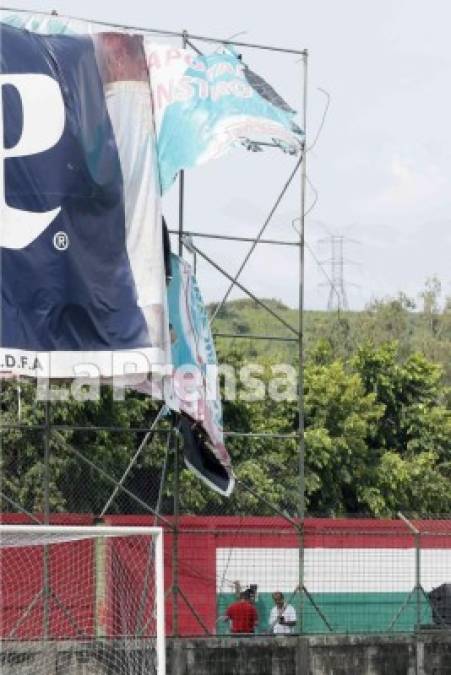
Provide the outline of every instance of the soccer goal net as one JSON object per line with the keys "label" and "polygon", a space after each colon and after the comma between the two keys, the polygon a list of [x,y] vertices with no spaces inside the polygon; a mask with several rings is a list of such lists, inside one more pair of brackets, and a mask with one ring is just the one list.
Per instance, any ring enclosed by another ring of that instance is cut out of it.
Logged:
{"label": "soccer goal net", "polygon": [[4,675],[126,675],[165,675],[165,662],[163,535],[161,528],[149,527],[105,527],[0,525],[0,672]]}

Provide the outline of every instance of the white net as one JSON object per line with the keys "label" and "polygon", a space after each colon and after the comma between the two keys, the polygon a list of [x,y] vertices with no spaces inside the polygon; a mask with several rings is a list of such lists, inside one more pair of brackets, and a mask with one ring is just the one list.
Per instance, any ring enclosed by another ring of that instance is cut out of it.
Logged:
{"label": "white net", "polygon": [[164,610],[162,532],[159,528],[17,526],[0,526],[0,672],[4,675],[108,675],[116,674],[139,675],[163,675],[165,671],[164,644]]}

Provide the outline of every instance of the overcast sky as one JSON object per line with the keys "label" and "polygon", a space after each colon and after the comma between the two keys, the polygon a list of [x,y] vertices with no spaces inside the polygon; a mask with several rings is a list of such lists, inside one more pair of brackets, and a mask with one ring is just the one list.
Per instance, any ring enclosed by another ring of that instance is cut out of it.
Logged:
{"label": "overcast sky", "polygon": [[[393,295],[402,290],[415,298],[429,276],[438,275],[446,292],[451,295],[451,193],[448,185],[451,174],[451,51],[449,44],[451,5],[447,0],[365,0],[319,0],[264,2],[237,0],[214,2],[164,0],[161,4],[137,0],[98,2],[79,0],[9,2],[8,7],[50,10],[85,17],[226,38],[241,31],[247,31],[239,39],[246,41],[309,50],[308,138],[312,141],[319,127],[326,99],[318,88],[326,90],[331,98],[329,111],[319,140],[308,156],[308,175],[318,194],[318,201],[306,220],[306,240],[318,259],[328,260],[331,250],[321,240],[333,233],[350,237],[345,244],[345,257],[356,263],[344,267],[350,308],[359,309],[372,298]],[[186,229],[255,236],[294,165],[293,159],[273,150],[255,155],[237,149],[230,155],[186,174]],[[297,303],[297,254],[294,248],[260,246],[241,279],[258,295],[278,298],[293,306]],[[294,57],[243,48],[243,59],[265,78],[299,111],[302,103],[301,66]],[[292,220],[299,215],[299,181],[294,183],[268,229],[267,236],[293,239]],[[310,308],[326,308],[329,290],[320,283],[326,280],[310,252],[306,254],[306,305]],[[233,274],[247,250],[247,244],[224,244],[198,239],[197,244]],[[206,300],[218,299],[227,287],[227,282],[205,264],[199,264],[199,278]],[[170,225],[176,227],[176,186],[163,201]],[[306,206],[311,204],[315,196],[310,189]],[[197,42],[205,52],[212,48]]]}

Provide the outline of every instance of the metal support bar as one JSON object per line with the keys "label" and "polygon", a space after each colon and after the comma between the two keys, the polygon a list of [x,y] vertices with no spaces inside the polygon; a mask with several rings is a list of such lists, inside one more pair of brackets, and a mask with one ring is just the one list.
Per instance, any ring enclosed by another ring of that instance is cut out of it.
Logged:
{"label": "metal support bar", "polygon": [[[299,255],[299,351],[298,355],[299,359],[299,390],[298,405],[300,445],[299,452],[299,471],[300,481],[299,490],[300,494],[299,509],[299,517],[303,520],[305,513],[305,439],[304,435],[305,429],[304,406],[304,304],[305,282],[305,214],[306,192],[306,158],[304,152],[304,161],[302,165],[301,180],[300,208]],[[307,122],[306,115],[307,91],[307,51],[303,58],[303,95],[304,101],[303,120],[304,132],[306,133]]]}
{"label": "metal support bar", "polygon": [[[61,434],[54,431],[54,434],[60,444],[96,471],[111,483],[116,486],[119,485],[117,480],[94,463],[66,441]],[[130,497],[146,510],[158,517],[159,521],[165,524],[165,526],[172,530],[173,526],[167,519],[160,515],[156,514],[155,510],[137,496],[122,485],[118,486],[124,494]]]}
{"label": "metal support bar", "polygon": [[179,575],[178,558],[179,554],[178,543],[179,513],[179,442],[178,434],[175,439],[174,450],[173,490],[173,518],[174,522],[172,540],[172,631],[172,635],[177,638],[179,633],[178,613]]}
{"label": "metal support bar", "polygon": [[421,584],[421,532],[413,523],[400,512],[398,512],[398,516],[406,525],[413,534],[415,546],[415,586],[409,597],[415,592],[416,606],[416,631],[420,630],[421,620],[421,591],[424,595],[424,590]]}
{"label": "metal support bar", "polygon": [[[260,244],[290,246],[299,247],[299,241],[289,241],[273,239],[257,239],[250,237],[244,237],[229,235],[224,235],[213,233],[204,233],[184,230],[183,234],[187,236],[192,236],[211,239],[241,242],[248,242]],[[169,230],[169,234],[179,234],[179,230]]]}
{"label": "metal support bar", "polygon": [[281,48],[269,45],[264,45],[257,43],[252,43],[246,42],[225,40],[195,35],[190,33],[186,33],[186,37],[191,40],[195,39],[203,42],[229,45],[234,46],[245,47],[262,50],[276,52],[299,55],[303,55],[306,50],[297,50],[289,48]]}
{"label": "metal support bar", "polygon": [[154,434],[166,434],[168,429],[153,429],[152,426],[148,427],[120,427],[101,425],[82,426],[62,425],[52,425],[52,430],[59,431],[84,431],[88,432],[97,431],[105,431],[119,433],[129,432],[136,433],[146,433],[151,432]]}
{"label": "metal support bar", "polygon": [[[173,484],[173,523],[172,556],[172,620],[173,636],[179,637],[179,562],[178,558],[179,554],[178,543],[179,517],[179,496],[180,478],[179,455],[179,437],[177,432],[174,436],[174,461]],[[179,210],[178,233],[178,253],[181,258],[183,255],[184,236],[185,182],[184,172],[182,169],[179,174]],[[187,42],[187,32],[183,30],[182,37],[182,48],[186,48]],[[175,420],[175,415],[173,415],[173,423]]]}
{"label": "metal support bar", "polygon": [[196,47],[190,40],[185,37],[185,41],[187,46],[191,47],[199,56],[203,56],[203,52]]}
{"label": "metal support bar", "polygon": [[[120,432],[124,433],[124,431],[137,433],[151,431],[151,428],[147,427],[143,429],[139,428],[121,428],[99,427],[94,426],[86,427],[73,427],[69,425],[52,425],[52,431],[74,431],[72,430],[89,432],[96,431],[105,431]],[[294,438],[298,436],[297,432],[290,434],[284,434],[268,432],[255,433],[249,432],[238,432],[228,431],[223,434],[231,436],[238,436],[284,438]],[[156,429],[152,432],[155,434],[167,434],[169,430],[160,429]],[[21,507],[10,501],[12,503],[19,508]],[[38,429],[42,430],[41,425]],[[22,510],[29,515],[23,508]],[[10,428],[15,429],[15,427]]]}
{"label": "metal support bar", "polygon": [[36,593],[24,611],[23,611],[14,625],[11,629],[8,635],[8,639],[13,639],[17,631],[27,618],[33,610],[36,604],[43,595],[43,591],[42,589]]}
{"label": "metal support bar", "polygon": [[330,632],[333,632],[333,628],[323,612],[312,596],[304,584],[301,591],[305,594],[309,601],[324,623]]}
{"label": "metal support bar", "polygon": [[254,300],[258,305],[262,307],[277,320],[295,334],[298,335],[298,331],[281,317],[262,301],[244,286],[230,275],[219,265],[203,252],[191,243],[190,242],[189,248],[195,251],[204,259],[208,262],[227,278],[232,281],[234,286],[236,286]]}
{"label": "metal support bar", "polygon": [[184,209],[184,172],[182,169],[179,174],[179,214],[178,247],[178,255],[181,257],[183,253],[183,241]]}
{"label": "metal support bar", "polygon": [[[44,525],[49,525],[50,508],[49,495],[50,467],[49,468],[50,456],[50,402],[46,398],[44,405],[45,422],[43,435],[44,453],[43,488],[44,498]],[[50,607],[49,605],[51,593],[50,580],[50,566],[48,545],[44,545],[42,554],[43,556],[43,636],[46,641],[49,637],[50,623]]]}
{"label": "metal support bar", "polygon": [[148,431],[129,463],[117,485],[114,488],[112,493],[105,504],[99,516],[99,519],[103,517],[116,496],[120,488],[125,481],[129,473],[135,464],[138,458],[147,444],[149,439],[153,438],[153,433],[157,424],[166,412],[166,407],[164,404],[160,409],[155,419],[152,424],[149,433]]}
{"label": "metal support bar", "polygon": [[397,513],[398,516],[406,525],[413,534],[416,535],[420,534],[420,532],[413,524],[413,523],[400,512]]}
{"label": "metal support bar", "polygon": [[[151,431],[156,434],[166,434],[168,429],[152,429],[152,427],[121,427],[101,425],[92,425],[86,426],[74,425],[52,424],[51,426],[52,430],[61,431],[77,431],[82,432],[103,431],[119,433],[129,432],[136,433],[146,433]],[[9,424],[5,425],[0,425],[0,431],[13,430],[38,430],[43,431],[45,428],[45,424],[41,425],[22,425]]]}
{"label": "metal support bar", "polygon": [[404,610],[408,605],[412,597],[415,593],[416,591],[416,587],[414,587],[409,593],[408,595],[397,611],[393,618],[388,626],[387,631],[391,631],[394,626]]}
{"label": "metal support bar", "polygon": [[233,278],[229,277],[231,279],[231,283],[224,296],[221,302],[217,307],[211,318],[210,323],[212,324],[224,305],[235,285],[238,285],[237,281],[246,265],[273,216],[276,211],[295,176],[303,160],[303,155],[302,153],[295,165],[295,166],[289,177],[278,196],[252,245],[241,264],[237,272]]}
{"label": "metal support bar", "polygon": [[[143,34],[147,33],[160,36],[184,38],[192,40],[194,39],[209,43],[222,44],[226,44],[283,53],[302,55],[305,51],[295,49],[283,48],[267,45],[262,45],[257,43],[239,42],[217,38],[195,35],[185,31],[179,32],[156,29],[152,28],[119,23],[114,23],[98,20],[87,19],[83,17],[76,17],[66,14],[61,16],[71,19],[111,28],[118,28],[127,31],[131,30]],[[49,12],[40,11],[32,9],[0,7],[0,10],[18,13],[28,13],[46,16],[50,16]]]}
{"label": "metal support bar", "polygon": [[[150,619],[149,618],[143,626],[143,622],[146,596],[148,591],[148,587],[151,570],[151,563],[155,558],[155,552],[153,542],[152,538],[149,543],[147,564],[143,584],[143,589],[141,594],[140,605],[138,612],[136,625],[139,637],[143,635],[146,629]],[[159,489],[156,507],[156,512],[154,522],[156,526],[159,513],[160,513],[164,486],[166,478],[171,440],[173,433],[171,429],[167,435],[167,442],[165,455]]]}
{"label": "metal support bar", "polygon": [[88,639],[91,637],[86,633],[87,632],[80,627],[70,611],[61,601],[57,595],[52,591],[51,593],[51,597],[55,603],[60,609],[65,616],[67,620],[77,632],[79,637],[86,638],[84,639]]}
{"label": "metal support bar", "polygon": [[19,504],[12,499],[7,496],[2,490],[0,493],[0,497],[3,499],[16,509],[26,515],[37,524],[41,524],[41,521],[35,516],[29,512]]}
{"label": "metal support bar", "polygon": [[[304,147],[300,186],[300,211],[299,248],[299,317],[298,374],[298,421],[299,443],[299,459],[298,463],[299,481],[298,515],[301,522],[301,527],[299,537],[299,587],[304,589],[305,575],[305,560],[304,525],[305,511],[305,427],[304,404],[304,301],[305,279],[305,215],[306,193],[306,154],[305,150],[306,144],[307,122],[306,110],[307,106],[307,50],[303,56],[303,113]],[[303,633],[303,608],[301,604],[300,632]]]}
{"label": "metal support bar", "polygon": [[416,630],[419,631],[421,624],[421,592],[422,588],[421,583],[421,535],[419,531],[415,536],[415,569],[416,603]]}
{"label": "metal support bar", "polygon": [[262,438],[276,438],[288,440],[295,440],[299,437],[299,433],[294,433],[288,434],[284,433],[262,432],[243,432],[225,431],[223,436],[235,437],[233,436],[239,437]]}
{"label": "metal support bar", "polygon": [[218,333],[214,333],[213,336],[215,337],[235,339],[236,338],[241,339],[264,340],[278,341],[289,342],[298,342],[298,339],[293,337],[277,336],[270,336],[250,334],[234,334]]}
{"label": "metal support bar", "polygon": [[[184,219],[185,193],[185,173],[183,169],[179,173],[179,179],[178,222],[178,255],[181,257],[183,254],[183,241]],[[188,33],[184,30],[182,33],[182,48],[185,49],[187,44],[186,38]]]}
{"label": "metal support bar", "polygon": [[[169,459],[170,447],[172,432],[173,431],[169,431],[167,435],[167,439],[165,455],[162,471],[160,482],[158,495],[156,507],[156,512],[155,519],[157,519],[161,511],[164,490],[164,486],[166,481]],[[156,525],[156,521],[154,524]]]}
{"label": "metal support bar", "polygon": [[187,597],[183,590],[180,588],[178,588],[178,592],[193,615],[200,625],[204,631],[206,635],[211,635],[211,633],[206,626],[203,620]]}
{"label": "metal support bar", "polygon": [[52,425],[52,430],[59,431],[78,431],[82,432],[103,431],[118,433],[130,432],[133,433],[146,433],[151,432],[154,434],[166,434],[168,430],[166,429],[155,429],[151,426],[141,427],[124,427],[101,425],[80,426],[78,425]]}

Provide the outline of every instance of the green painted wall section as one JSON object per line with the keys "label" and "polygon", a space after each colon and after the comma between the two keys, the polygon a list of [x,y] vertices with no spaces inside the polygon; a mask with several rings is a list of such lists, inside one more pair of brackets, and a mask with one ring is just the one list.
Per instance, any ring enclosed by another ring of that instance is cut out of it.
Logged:
{"label": "green painted wall section", "polygon": [[[400,632],[409,632],[415,629],[417,610],[417,594],[398,592],[374,593],[312,593],[312,599],[333,629],[333,632],[342,633],[381,632],[387,631]],[[297,593],[291,600],[286,593],[285,598],[294,606],[298,617],[296,632],[299,632],[299,619],[302,607],[304,633],[329,633],[329,629],[321,617],[320,613],[306,595],[301,596]],[[270,612],[273,605],[271,593],[259,593],[256,606],[259,617],[258,634],[268,633],[268,621]],[[223,616],[227,608],[235,599],[234,594],[225,593],[217,595],[217,616]],[[432,623],[432,615],[430,606],[424,596],[420,594],[421,625],[428,625]],[[228,622],[217,621],[217,634],[229,634]]]}

